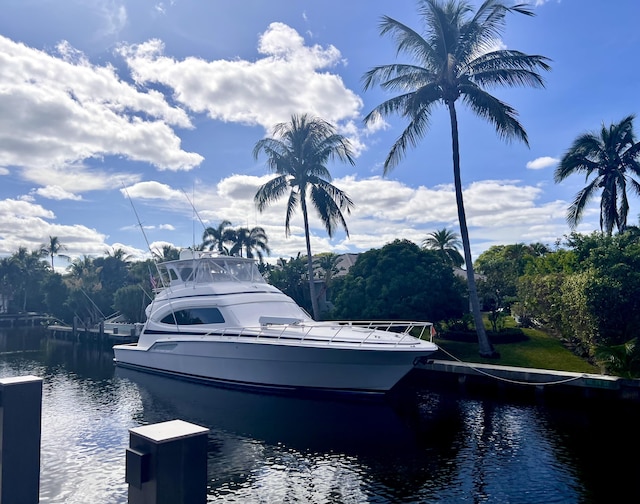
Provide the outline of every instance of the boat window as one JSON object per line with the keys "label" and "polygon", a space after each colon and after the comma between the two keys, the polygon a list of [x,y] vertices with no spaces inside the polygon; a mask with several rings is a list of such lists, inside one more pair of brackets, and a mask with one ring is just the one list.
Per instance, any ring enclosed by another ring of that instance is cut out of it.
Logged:
{"label": "boat window", "polygon": [[195,308],[180,310],[167,314],[161,321],[161,323],[173,325],[177,324],[180,325],[216,324],[225,322],[224,318],[217,308],[209,307],[204,308]]}
{"label": "boat window", "polygon": [[192,276],[193,269],[189,267],[185,267],[180,270],[180,275],[182,280],[186,282],[187,281],[191,279],[191,274]]}

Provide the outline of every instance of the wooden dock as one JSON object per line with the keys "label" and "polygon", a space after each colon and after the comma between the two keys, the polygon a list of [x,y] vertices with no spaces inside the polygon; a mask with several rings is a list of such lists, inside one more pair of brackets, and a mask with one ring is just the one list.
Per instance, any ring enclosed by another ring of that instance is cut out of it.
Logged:
{"label": "wooden dock", "polygon": [[28,313],[10,314],[0,314],[0,328],[36,327],[49,323],[52,317],[38,313],[26,312]]}
{"label": "wooden dock", "polygon": [[47,330],[50,336],[55,339],[62,339],[78,341],[107,341],[115,344],[136,342],[139,335],[135,329],[127,326],[123,327],[105,327],[104,324],[100,324],[96,327],[85,327],[81,325],[76,326],[52,325],[47,326]]}

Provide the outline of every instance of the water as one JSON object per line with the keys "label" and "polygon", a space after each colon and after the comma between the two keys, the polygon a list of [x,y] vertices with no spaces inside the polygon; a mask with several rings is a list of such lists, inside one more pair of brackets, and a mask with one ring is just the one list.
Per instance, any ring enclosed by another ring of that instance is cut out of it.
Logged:
{"label": "water", "polygon": [[640,502],[640,491],[637,486],[640,413],[634,406],[584,403],[556,405],[543,402],[490,399],[409,386],[401,400],[372,402],[293,398],[213,388],[113,367],[110,347],[49,339],[33,330],[0,332],[0,373],[1,377],[31,375],[43,377],[43,407],[40,503],[127,503],[127,486],[124,480],[124,456],[130,428],[178,418],[210,428],[208,455],[208,503],[559,503]]}

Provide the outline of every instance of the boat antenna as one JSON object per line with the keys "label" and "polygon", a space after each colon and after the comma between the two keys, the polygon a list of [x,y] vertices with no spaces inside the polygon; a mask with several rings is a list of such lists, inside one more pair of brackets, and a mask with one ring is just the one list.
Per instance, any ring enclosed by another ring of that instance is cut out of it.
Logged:
{"label": "boat antenna", "polygon": [[[160,280],[163,289],[168,287],[165,282],[165,279],[160,270],[158,266],[158,262],[157,257],[153,250],[152,250],[141,222],[132,200],[124,184],[123,185],[123,189],[131,205],[141,231],[144,237],[146,243]],[[175,323],[177,332],[180,332],[180,328],[176,318],[175,312],[172,307],[172,311],[173,319]],[[153,275],[150,274],[150,280],[153,286],[154,282]],[[151,303],[155,303],[155,297],[151,299]],[[171,299],[169,301],[169,305],[172,306]]]}
{"label": "boat antenna", "polygon": [[191,206],[195,215],[196,215],[203,228],[203,230],[206,230],[206,227],[203,221],[200,217],[198,212],[193,202],[184,190],[185,189],[181,189],[181,190],[185,196],[185,197]]}
{"label": "boat antenna", "polygon": [[125,185],[122,183],[124,193],[125,193],[132,207],[134,213],[136,217],[137,222],[146,243],[147,247],[153,259],[154,255],[140,219],[138,214],[133,203],[132,199],[129,194]]}
{"label": "boat antenna", "polygon": [[[151,255],[151,258],[154,264],[159,278],[163,288],[166,288],[165,281],[158,267],[156,254],[151,247],[143,226],[141,222],[140,218],[134,205],[131,197],[124,183],[122,183],[124,193],[129,201],[136,217],[137,222],[140,229],[144,238],[147,248]],[[149,279],[153,281],[153,277],[151,274]]]}

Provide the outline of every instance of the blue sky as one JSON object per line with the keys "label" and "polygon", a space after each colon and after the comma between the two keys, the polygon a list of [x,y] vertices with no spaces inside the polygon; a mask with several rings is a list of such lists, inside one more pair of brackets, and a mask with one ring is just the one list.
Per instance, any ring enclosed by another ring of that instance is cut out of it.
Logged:
{"label": "blue sky", "polygon": [[[429,133],[389,175],[383,177],[382,162],[405,123],[398,117],[367,129],[361,119],[388,96],[378,89],[363,91],[362,75],[373,66],[398,61],[391,38],[378,35],[379,18],[385,14],[416,28],[421,28],[415,1],[336,0],[177,0],[160,2],[131,0],[3,0],[0,21],[0,256],[14,253],[21,245],[33,250],[56,235],[70,256],[99,255],[118,247],[139,258],[163,243],[185,248],[201,241],[202,224],[216,226],[224,218],[237,226],[263,226],[269,237],[273,258],[294,256],[305,248],[300,214],[292,222],[292,236],[284,233],[284,201],[259,214],[252,201],[257,187],[270,178],[263,158],[253,160],[252,148],[276,123],[288,120],[292,113],[313,113],[331,122],[350,139],[357,153],[356,166],[331,164],[334,184],[348,192],[356,209],[347,218],[350,236],[338,232],[331,240],[313,216],[312,251],[358,252],[381,246],[399,237],[420,243],[430,232],[445,227],[458,231],[453,186],[448,116],[442,108],[435,112]],[[502,141],[488,125],[459,106],[462,173],[466,207],[474,257],[494,244],[542,242],[551,245],[570,231],[565,221],[566,209],[585,181],[579,175],[555,185],[552,175],[558,160],[578,135],[638,113],[639,72],[638,65],[640,3],[635,0],[616,0],[615,5],[595,0],[540,0],[531,4],[537,16],[510,15],[501,46],[551,58],[552,71],[545,74],[546,89],[496,89],[491,92],[517,109],[531,146]],[[599,227],[596,201],[577,230],[587,233]],[[633,196],[629,223],[637,223],[640,206]],[[136,211],[146,232],[139,229]],[[57,268],[68,264],[60,258]]]}

